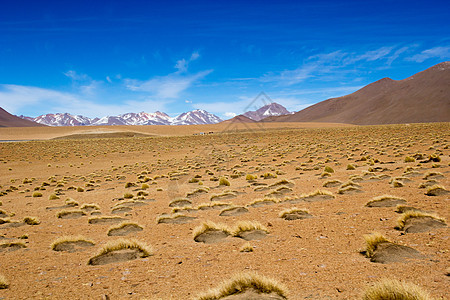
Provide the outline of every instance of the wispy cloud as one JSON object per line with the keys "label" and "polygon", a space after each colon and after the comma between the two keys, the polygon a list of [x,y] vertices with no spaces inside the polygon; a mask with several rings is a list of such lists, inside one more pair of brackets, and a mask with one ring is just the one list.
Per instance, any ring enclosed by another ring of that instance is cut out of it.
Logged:
{"label": "wispy cloud", "polygon": [[416,54],[409,58],[406,60],[418,62],[420,63],[431,58],[438,58],[443,60],[448,59],[450,58],[450,46],[440,46],[432,48],[425,50],[424,50],[420,53]]}
{"label": "wispy cloud", "polygon": [[133,79],[125,79],[124,81],[126,88],[132,91],[149,93],[154,96],[163,99],[171,99],[178,98],[182,92],[189,88],[196,82],[202,79],[212,72],[214,70],[205,70],[192,74],[188,73],[188,67],[190,62],[197,60],[201,56],[195,51],[188,60],[184,59],[178,60],[175,65],[176,71],[165,76],[157,76],[144,81]]}
{"label": "wispy cloud", "polygon": [[90,117],[101,117],[107,115],[115,115],[127,112],[135,112],[137,108],[141,111],[165,110],[170,102],[166,101],[165,102],[152,100],[153,99],[127,100],[123,101],[119,104],[104,103],[96,99],[90,99],[79,93],[64,92],[36,87],[28,86],[4,84],[0,84],[0,103],[2,103],[2,107],[11,113],[16,114],[20,114],[25,111],[35,113],[27,113],[31,116],[36,116],[37,114],[63,112],[68,112],[72,114],[79,114]]}
{"label": "wispy cloud", "polygon": [[82,81],[91,80],[91,79],[88,75],[84,74],[77,73],[77,72],[73,70],[69,70],[63,73],[63,74],[68,77],[72,79],[74,81]]}
{"label": "wispy cloud", "polygon": [[274,83],[280,86],[289,86],[298,84],[308,80],[313,80],[319,78],[326,81],[333,80],[338,80],[343,78],[347,75],[356,71],[360,66],[368,63],[384,61],[386,66],[390,66],[392,62],[399,58],[401,54],[407,51],[410,47],[403,47],[398,49],[394,46],[386,46],[360,53],[341,50],[309,56],[300,66],[295,69],[275,72],[268,72],[259,78],[260,81]]}

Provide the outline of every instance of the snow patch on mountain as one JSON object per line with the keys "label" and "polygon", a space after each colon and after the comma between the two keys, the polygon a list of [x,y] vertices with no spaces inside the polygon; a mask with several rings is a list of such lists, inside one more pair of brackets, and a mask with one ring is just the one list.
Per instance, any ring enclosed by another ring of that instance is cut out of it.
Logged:
{"label": "snow patch on mountain", "polygon": [[139,112],[141,113],[127,113],[116,116],[108,116],[93,119],[79,115],[73,115],[66,113],[46,114],[33,118],[25,116],[20,116],[21,118],[33,121],[50,126],[94,126],[117,125],[189,125],[212,124],[218,123],[222,121],[220,118],[204,110],[196,110],[184,113],[174,118],[170,117],[166,113],[157,111],[153,113]]}

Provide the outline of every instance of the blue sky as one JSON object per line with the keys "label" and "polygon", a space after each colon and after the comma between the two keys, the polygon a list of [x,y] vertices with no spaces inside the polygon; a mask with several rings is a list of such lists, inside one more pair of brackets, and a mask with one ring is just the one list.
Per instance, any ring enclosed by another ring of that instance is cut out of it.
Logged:
{"label": "blue sky", "polygon": [[241,113],[261,91],[290,110],[296,111],[328,98],[345,95],[383,77],[401,80],[440,62],[450,60],[450,5],[444,1],[247,1],[25,1],[2,1],[0,13],[0,106],[14,114],[36,116],[46,113],[66,112],[93,117],[140,111],[153,112],[159,110],[173,116],[186,111],[201,108],[225,118]]}

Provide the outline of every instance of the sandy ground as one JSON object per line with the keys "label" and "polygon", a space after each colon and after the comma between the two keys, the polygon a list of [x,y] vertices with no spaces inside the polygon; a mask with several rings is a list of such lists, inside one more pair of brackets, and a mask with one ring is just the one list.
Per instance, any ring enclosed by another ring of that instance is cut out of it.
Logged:
{"label": "sandy ground", "polygon": [[[41,224],[11,227],[10,223],[0,224],[0,243],[22,241],[27,247],[16,250],[0,249],[0,273],[10,281],[10,288],[0,290],[0,299],[100,299],[106,294],[112,299],[188,299],[215,286],[239,271],[253,271],[280,281],[289,288],[289,299],[357,299],[366,286],[382,278],[394,278],[419,285],[436,297],[446,298],[450,290],[450,277],[446,275],[450,267],[449,236],[448,227],[420,233],[405,233],[395,229],[399,215],[394,207],[364,207],[367,202],[377,196],[387,194],[403,198],[410,206],[436,214],[450,221],[449,194],[428,197],[420,186],[428,172],[438,172],[435,181],[450,190],[450,123],[434,124],[357,127],[292,128],[286,123],[283,130],[268,126],[261,128],[236,128],[242,131],[221,133],[225,125],[155,128],[159,126],[88,129],[82,130],[129,131],[161,135],[152,137],[68,140],[52,140],[0,143],[0,208],[10,222],[20,222],[27,216],[39,218]],[[86,264],[106,242],[119,238],[106,235],[111,224],[88,224],[89,215],[74,219],[58,219],[55,214],[62,209],[47,209],[64,205],[67,198],[72,198],[80,204],[95,203],[100,207],[100,216],[112,216],[111,209],[120,202],[125,193],[137,194],[143,191],[148,194],[143,196],[146,205],[132,207],[131,212],[117,214],[142,226],[145,230],[125,236],[152,245],[153,256],[129,261],[96,266]],[[238,221],[257,221],[267,227],[270,233],[264,239],[249,241],[255,251],[248,253],[239,252],[246,241],[239,238],[228,238],[220,243],[208,244],[194,242],[193,229],[207,220],[232,226]],[[378,231],[395,243],[411,247],[421,252],[423,258],[389,264],[373,263],[359,252],[365,248],[363,235]],[[157,217],[173,212],[169,202],[201,187],[209,187],[209,191],[189,199],[194,210],[182,213],[197,218],[185,224],[157,224]],[[1,128],[0,135],[1,140],[46,139],[72,134],[81,128]],[[200,203],[211,203],[210,197],[226,190],[236,191],[238,196],[223,201],[237,206],[247,206],[249,212],[237,216],[219,216],[220,210],[195,210]],[[257,207],[247,205],[273,191],[275,187],[255,191],[256,186],[246,180],[246,174],[258,175],[256,182],[269,186],[283,179],[292,181],[291,189],[273,204]],[[50,245],[58,237],[81,234],[97,244],[77,252],[58,252],[51,250]],[[339,187],[322,187],[327,180],[334,179],[346,183],[352,175],[359,186],[360,193],[338,194]],[[336,198],[323,201],[292,203],[286,200],[298,198],[318,189],[330,191]],[[293,207],[306,208],[313,217],[304,220],[286,221],[278,216],[282,210]],[[406,156],[411,157],[422,152],[424,159],[405,163]],[[218,181],[211,181],[222,177],[227,177],[231,186],[218,186]],[[395,187],[389,182],[395,178],[403,182],[403,187]],[[440,158],[439,162],[425,162],[432,153]],[[328,176],[321,176],[326,166],[335,170]],[[263,173],[277,174],[277,178],[263,179]],[[188,182],[196,175],[203,184]],[[200,136],[193,133],[210,131],[215,134]],[[149,188],[141,191],[142,182],[147,180]],[[42,197],[31,197],[35,190],[42,192]],[[59,199],[50,200],[50,194],[59,193]],[[71,187],[82,187],[85,191],[79,192]],[[348,171],[348,164],[356,168]],[[136,185],[126,188],[128,182]]]}
{"label": "sandy ground", "polygon": [[212,132],[217,133],[241,131],[258,131],[271,129],[294,128],[333,128],[352,127],[356,125],[331,123],[301,123],[297,122],[291,123],[227,123],[223,123],[207,125],[191,125],[169,126],[165,125],[139,126],[93,126],[61,127],[10,127],[0,128],[0,141],[5,140],[34,140],[51,139],[76,134],[97,134],[102,133],[133,132],[157,136],[181,136]]}

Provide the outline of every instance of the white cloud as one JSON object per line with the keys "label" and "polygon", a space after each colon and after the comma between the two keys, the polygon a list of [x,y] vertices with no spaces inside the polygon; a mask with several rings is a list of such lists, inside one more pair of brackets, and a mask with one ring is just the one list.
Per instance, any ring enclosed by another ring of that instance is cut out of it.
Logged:
{"label": "white cloud", "polygon": [[195,82],[200,80],[209,74],[214,70],[205,70],[192,74],[188,74],[188,67],[189,63],[199,58],[201,56],[195,51],[188,60],[184,59],[178,60],[175,67],[178,70],[165,76],[157,76],[145,81],[133,79],[125,79],[124,82],[127,89],[138,92],[146,92],[156,97],[164,99],[173,99],[179,97],[180,93],[192,86]]}
{"label": "white cloud", "polygon": [[310,56],[304,62],[304,63],[295,69],[275,72],[268,72],[258,79],[263,82],[271,82],[281,86],[288,86],[298,84],[310,79],[319,78],[326,81],[342,79],[348,74],[354,72],[362,64],[366,64],[371,62],[385,60],[387,67],[402,54],[407,51],[410,47],[403,47],[396,50],[394,46],[389,47],[385,46],[374,50],[367,51],[362,53],[348,52],[340,50],[327,53],[322,53]]}
{"label": "white cloud", "polygon": [[146,81],[141,81],[133,79],[125,79],[125,84],[126,88],[132,91],[147,92],[151,94],[156,97],[164,99],[171,99],[179,97],[180,93],[192,86],[195,82],[203,78],[212,72],[212,70],[205,70],[207,71],[202,71],[195,74],[187,75],[182,75],[177,72],[164,76],[155,77]]}
{"label": "white cloud", "polygon": [[30,86],[12,85],[0,84],[0,103],[2,103],[2,107],[12,114],[27,114],[30,116],[35,116],[46,113],[67,112],[74,114],[79,114],[90,117],[101,117],[107,115],[115,115],[127,112],[165,110],[166,106],[169,102],[156,101],[151,99],[142,99],[141,101],[133,100],[127,100],[119,104],[102,103],[96,99],[90,99],[81,94],[64,92]]}
{"label": "white cloud", "polygon": [[69,71],[62,73],[66,76],[70,78],[75,81],[83,81],[90,80],[90,77],[88,75],[84,74],[80,74],[73,70],[69,70]]}
{"label": "white cloud", "polygon": [[190,60],[191,61],[197,60],[200,56],[201,55],[197,52],[193,52],[191,55]]}
{"label": "white cloud", "polygon": [[413,56],[409,58],[406,60],[413,61],[420,63],[431,58],[438,58],[444,60],[450,58],[450,46],[446,46],[444,47],[438,46],[440,47],[436,47],[425,50],[420,53]]}
{"label": "white cloud", "polygon": [[232,118],[236,116],[237,114],[233,112],[226,112],[225,111],[224,116],[228,118]]}
{"label": "white cloud", "polygon": [[178,71],[176,72],[181,73],[187,72],[189,63],[198,59],[200,56],[198,52],[193,52],[190,57],[189,60],[183,59],[177,61],[175,67]]}

